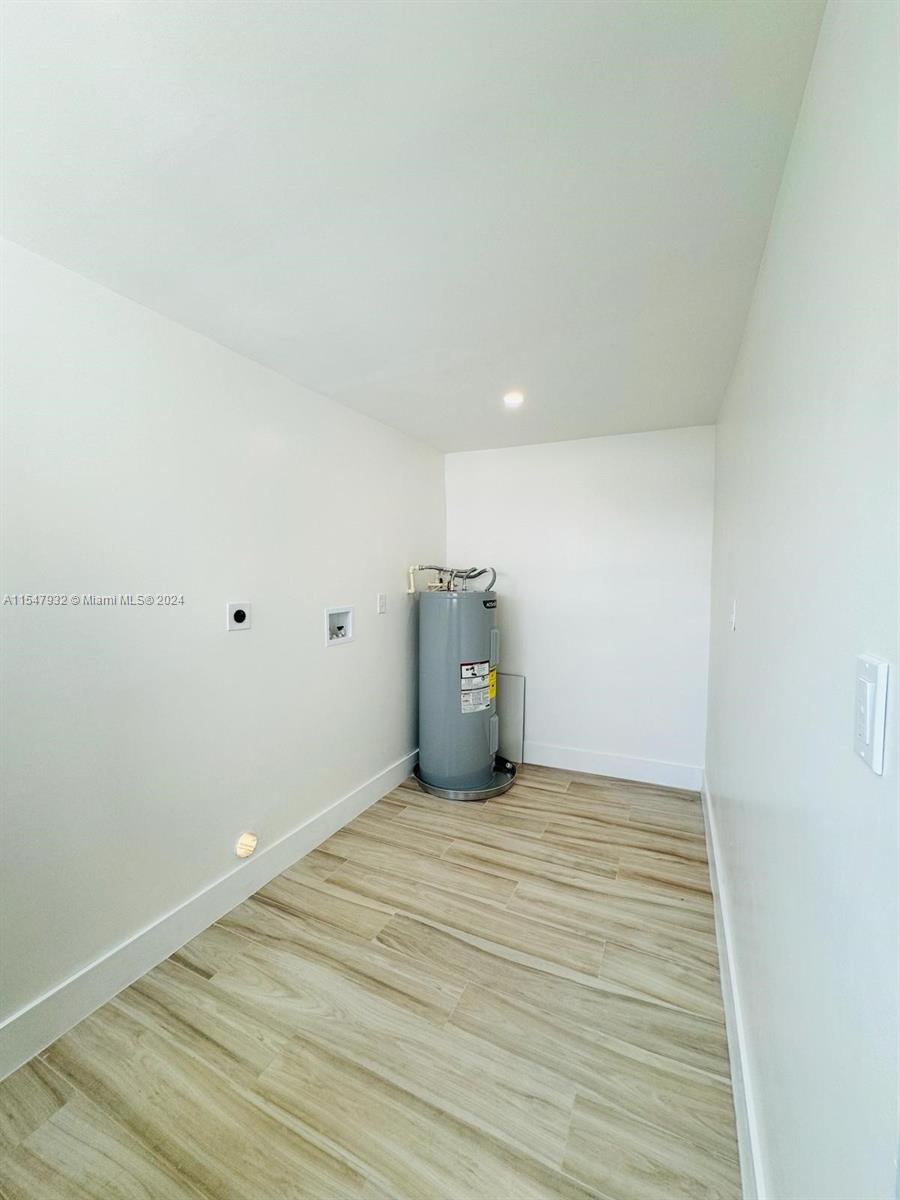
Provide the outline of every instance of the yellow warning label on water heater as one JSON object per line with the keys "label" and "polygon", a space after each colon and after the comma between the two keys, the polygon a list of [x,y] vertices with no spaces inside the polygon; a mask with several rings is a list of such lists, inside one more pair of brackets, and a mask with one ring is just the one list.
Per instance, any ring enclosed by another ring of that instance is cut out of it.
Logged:
{"label": "yellow warning label on water heater", "polygon": [[496,668],[490,670],[489,677],[489,698],[492,700],[496,698],[497,688],[497,673]]}

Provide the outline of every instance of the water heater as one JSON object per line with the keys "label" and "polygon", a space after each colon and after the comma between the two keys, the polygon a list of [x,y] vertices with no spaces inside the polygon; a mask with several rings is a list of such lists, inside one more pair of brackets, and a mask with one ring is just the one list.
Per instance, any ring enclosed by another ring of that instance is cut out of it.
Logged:
{"label": "water heater", "polygon": [[509,789],[515,778],[515,765],[498,758],[499,728],[496,697],[500,642],[497,624],[497,593],[493,590],[494,572],[488,590],[476,590],[473,583],[488,570],[414,567],[410,570],[411,590],[415,591],[415,571],[433,570],[438,577],[427,591],[418,592],[419,626],[419,762],[416,773],[423,790],[450,799],[484,799]]}

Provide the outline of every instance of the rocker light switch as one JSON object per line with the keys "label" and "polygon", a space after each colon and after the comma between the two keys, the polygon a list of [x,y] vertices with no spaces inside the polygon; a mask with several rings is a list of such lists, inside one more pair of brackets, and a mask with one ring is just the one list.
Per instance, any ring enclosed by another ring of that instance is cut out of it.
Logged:
{"label": "rocker light switch", "polygon": [[854,708],[854,748],[856,753],[878,776],[883,773],[884,736],[885,732],[888,671],[887,663],[867,655],[857,658]]}

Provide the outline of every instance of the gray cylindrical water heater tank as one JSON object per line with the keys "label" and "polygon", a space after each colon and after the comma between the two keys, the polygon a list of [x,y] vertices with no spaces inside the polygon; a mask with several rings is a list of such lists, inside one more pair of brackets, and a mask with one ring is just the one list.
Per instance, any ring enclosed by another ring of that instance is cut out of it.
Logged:
{"label": "gray cylindrical water heater tank", "polygon": [[494,591],[464,591],[442,590],[419,593],[419,778],[423,784],[450,791],[469,791],[490,788],[494,778],[499,729],[496,707],[496,675],[499,656],[499,634],[496,621],[497,597]]}

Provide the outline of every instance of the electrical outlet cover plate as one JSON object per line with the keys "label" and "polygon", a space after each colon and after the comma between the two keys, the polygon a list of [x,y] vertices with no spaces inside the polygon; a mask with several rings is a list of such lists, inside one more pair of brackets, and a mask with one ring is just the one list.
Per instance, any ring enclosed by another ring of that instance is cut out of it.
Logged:
{"label": "electrical outlet cover plate", "polygon": [[886,718],[888,675],[888,663],[868,655],[864,655],[857,658],[854,700],[854,751],[878,775],[883,774],[884,741]]}
{"label": "electrical outlet cover plate", "polygon": [[229,602],[227,606],[227,631],[238,631],[249,630],[251,626],[251,608],[249,603],[243,602]]}

